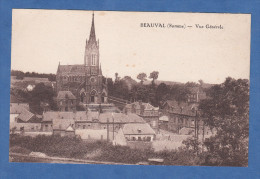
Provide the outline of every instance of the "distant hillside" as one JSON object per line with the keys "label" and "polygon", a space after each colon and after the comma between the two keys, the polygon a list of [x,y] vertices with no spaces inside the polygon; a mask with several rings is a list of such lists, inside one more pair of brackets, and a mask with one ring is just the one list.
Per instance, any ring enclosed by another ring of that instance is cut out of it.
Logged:
{"label": "distant hillside", "polygon": [[[184,86],[185,83],[178,82],[172,81],[167,81],[159,80],[155,80],[155,84],[158,85],[162,83],[166,83],[164,84],[168,85],[172,86],[170,85],[183,84]],[[202,88],[209,88],[215,85],[216,84],[203,83],[202,86]],[[146,80],[148,81],[144,81],[144,85],[148,85],[151,84],[151,80]]]}

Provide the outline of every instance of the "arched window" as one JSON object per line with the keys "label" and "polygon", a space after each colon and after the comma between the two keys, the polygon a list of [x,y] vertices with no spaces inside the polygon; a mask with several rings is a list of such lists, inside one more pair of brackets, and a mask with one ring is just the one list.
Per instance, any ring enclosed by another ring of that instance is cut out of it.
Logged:
{"label": "arched window", "polygon": [[96,56],[97,55],[93,54],[91,56],[91,65],[94,66],[96,65]]}
{"label": "arched window", "polygon": [[83,102],[84,102],[84,100],[85,94],[83,93],[81,93],[80,97],[80,101]]}
{"label": "arched window", "polygon": [[105,95],[106,97],[105,93],[102,93],[101,100],[102,103],[105,103]]}
{"label": "arched window", "polygon": [[91,99],[90,100],[93,104],[95,101],[96,91],[93,90],[91,93],[91,98],[90,96]]}

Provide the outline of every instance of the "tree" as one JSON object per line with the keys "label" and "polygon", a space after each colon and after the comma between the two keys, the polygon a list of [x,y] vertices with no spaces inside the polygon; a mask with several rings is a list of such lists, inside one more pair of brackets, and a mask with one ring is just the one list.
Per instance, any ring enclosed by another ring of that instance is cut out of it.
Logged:
{"label": "tree", "polygon": [[200,79],[199,81],[198,81],[201,87],[203,86],[204,82],[204,81]]}
{"label": "tree", "polygon": [[139,79],[141,83],[142,85],[143,83],[143,82],[147,80],[146,77],[147,79],[147,75],[144,73],[140,73],[137,75],[137,79]]}
{"label": "tree", "polygon": [[169,96],[169,90],[166,84],[164,83],[160,83],[160,86],[159,84],[156,90],[156,101],[158,105],[163,101],[165,101]]}
{"label": "tree", "polygon": [[169,90],[169,92],[170,98],[179,102],[186,102],[188,98],[189,94],[191,94],[191,93],[187,86],[185,85],[179,84],[175,84],[174,86],[173,84]]}
{"label": "tree", "polygon": [[18,72],[16,78],[16,79],[23,80],[24,78],[24,73],[22,72]]}
{"label": "tree", "polygon": [[43,110],[42,109],[40,105],[42,101],[43,102],[48,103],[50,105],[51,109],[55,110],[56,106],[56,104],[53,98],[55,95],[54,91],[53,91],[52,87],[44,85],[44,83],[40,83],[35,86],[35,88],[31,91],[30,96],[30,100],[29,98],[30,104],[30,108],[35,112],[39,114],[41,114]]}
{"label": "tree", "polygon": [[152,79],[152,85],[154,85],[154,79],[155,81],[158,77],[159,73],[158,71],[154,71],[151,73],[150,74],[149,78]]}
{"label": "tree", "polygon": [[209,91],[209,98],[201,102],[199,108],[204,119],[205,124],[217,130],[217,134],[207,139],[206,139],[204,143],[207,148],[207,153],[205,163],[207,165],[237,166],[247,166],[248,160],[248,147],[249,125],[249,81],[245,79],[240,79],[236,80],[232,78],[228,77],[223,84],[212,86]]}

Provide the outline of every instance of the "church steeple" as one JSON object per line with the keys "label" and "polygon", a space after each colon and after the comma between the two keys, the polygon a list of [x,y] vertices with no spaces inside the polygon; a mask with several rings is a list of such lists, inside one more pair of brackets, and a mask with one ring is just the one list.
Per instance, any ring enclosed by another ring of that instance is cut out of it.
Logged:
{"label": "church steeple", "polygon": [[95,73],[98,73],[99,61],[99,43],[96,39],[95,29],[94,18],[94,13],[93,11],[92,18],[92,22],[90,31],[89,38],[86,42],[85,52],[84,61],[85,66],[91,66],[97,68],[97,70],[92,70],[97,72]]}
{"label": "church steeple", "polygon": [[95,27],[94,22],[94,13],[93,11],[92,18],[92,22],[90,34],[89,39],[89,43],[96,43]]}

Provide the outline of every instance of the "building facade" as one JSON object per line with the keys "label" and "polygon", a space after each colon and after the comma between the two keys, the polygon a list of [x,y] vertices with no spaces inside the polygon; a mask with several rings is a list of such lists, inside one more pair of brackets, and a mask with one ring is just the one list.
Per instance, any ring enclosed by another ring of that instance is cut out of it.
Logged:
{"label": "building facade", "polygon": [[59,91],[58,93],[57,100],[57,104],[59,111],[72,111],[76,110],[77,101],[75,96],[69,91]]}
{"label": "building facade", "polygon": [[157,108],[148,103],[144,103],[140,101],[139,102],[135,102],[130,104],[127,104],[123,110],[126,113],[132,113],[136,114],[144,119],[156,132],[158,131],[159,121],[159,108]]}
{"label": "building facade", "polygon": [[61,65],[59,64],[56,77],[57,92],[62,91],[71,91],[76,97],[80,102],[87,104],[94,103],[94,104],[107,103],[107,86],[103,79],[103,78],[99,55],[99,40],[96,40],[94,20],[94,13],[92,16],[92,23],[89,38],[86,42],[84,60],[84,64],[76,65]]}
{"label": "building facade", "polygon": [[195,125],[195,120],[197,120],[199,126],[203,126],[203,121],[197,114],[198,112],[197,105],[193,104],[189,104],[184,102],[180,103],[176,101],[172,101],[168,100],[162,105],[161,114],[162,114],[161,118],[167,118],[167,120],[163,121],[161,120],[160,124],[160,128],[168,130],[177,133],[181,133],[180,131],[184,128],[188,128],[192,130],[194,129]]}

